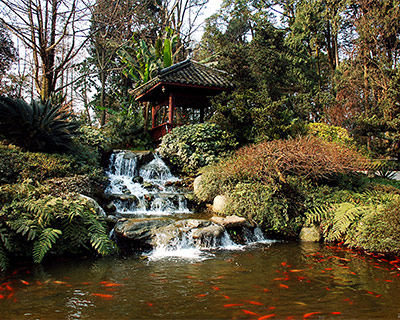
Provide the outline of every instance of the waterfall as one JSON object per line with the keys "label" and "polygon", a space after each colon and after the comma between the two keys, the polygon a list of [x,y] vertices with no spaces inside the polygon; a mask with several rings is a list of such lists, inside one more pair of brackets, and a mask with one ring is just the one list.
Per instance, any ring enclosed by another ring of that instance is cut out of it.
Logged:
{"label": "waterfall", "polygon": [[[191,219],[191,212],[188,208],[186,198],[189,192],[179,187],[181,180],[172,174],[165,162],[156,154],[147,152],[115,151],[110,158],[110,162],[107,172],[109,183],[105,191],[111,200],[109,207],[114,207],[116,217],[118,221],[112,233],[113,239],[124,238],[126,234],[136,234],[137,238],[131,236],[132,241],[137,241],[137,248],[153,248],[148,259],[154,260],[174,257],[192,259],[204,259],[213,256],[214,250],[242,250],[249,245],[272,242],[265,238],[260,228],[252,226],[248,223],[239,230],[230,230],[227,225],[212,221],[208,218],[202,219]],[[240,240],[231,238],[230,233],[237,237],[236,231],[241,235]],[[234,241],[241,241],[240,245]]]}
{"label": "waterfall", "polygon": [[186,214],[190,213],[186,201],[184,192],[177,189],[174,185],[179,179],[173,175],[168,167],[160,157],[156,154],[151,154],[151,159],[149,162],[143,161],[143,154],[124,151],[117,151],[111,155],[109,168],[106,173],[109,180],[109,184],[105,191],[114,198],[113,204],[115,205],[117,214],[123,217],[142,216],[161,216],[177,214]]}

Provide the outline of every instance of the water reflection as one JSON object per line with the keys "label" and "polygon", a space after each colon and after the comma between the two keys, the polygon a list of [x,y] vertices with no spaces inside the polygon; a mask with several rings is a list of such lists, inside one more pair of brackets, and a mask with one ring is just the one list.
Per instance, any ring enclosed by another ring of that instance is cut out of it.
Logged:
{"label": "water reflection", "polygon": [[44,267],[24,268],[13,271],[2,279],[0,286],[0,297],[1,319],[239,319],[396,319],[400,310],[399,301],[400,273],[399,264],[383,257],[360,254],[340,246],[329,246],[305,243],[273,243],[268,245],[259,245],[236,251],[216,250],[212,252],[214,258],[201,261],[184,259],[165,259],[153,261],[136,256],[114,259],[55,262]]}

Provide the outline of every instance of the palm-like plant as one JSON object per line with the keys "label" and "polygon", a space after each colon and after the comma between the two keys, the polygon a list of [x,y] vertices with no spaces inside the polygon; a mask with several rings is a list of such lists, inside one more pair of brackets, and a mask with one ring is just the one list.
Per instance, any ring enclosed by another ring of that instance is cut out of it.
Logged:
{"label": "palm-like plant", "polygon": [[79,123],[71,120],[71,114],[61,108],[61,104],[52,105],[50,101],[43,103],[33,101],[30,105],[23,100],[4,97],[0,97],[0,134],[13,143],[31,151],[58,152],[64,152],[71,148],[72,142],[72,138],[78,134]]}

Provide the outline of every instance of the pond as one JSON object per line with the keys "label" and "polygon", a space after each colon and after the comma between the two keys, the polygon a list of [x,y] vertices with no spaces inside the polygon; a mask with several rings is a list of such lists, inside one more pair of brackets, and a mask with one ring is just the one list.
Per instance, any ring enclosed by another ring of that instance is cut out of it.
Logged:
{"label": "pond", "polygon": [[237,248],[233,250],[207,250],[192,258],[131,256],[95,260],[85,259],[78,261],[57,261],[40,266],[20,268],[5,275],[0,284],[0,301],[1,319],[270,319],[400,319],[400,260],[393,258],[386,259],[378,255],[369,255],[350,250],[345,247],[311,243],[266,242]]}

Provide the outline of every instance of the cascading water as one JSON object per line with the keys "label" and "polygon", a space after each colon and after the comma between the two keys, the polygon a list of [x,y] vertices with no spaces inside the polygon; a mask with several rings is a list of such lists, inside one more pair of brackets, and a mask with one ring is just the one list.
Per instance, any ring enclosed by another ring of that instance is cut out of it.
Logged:
{"label": "cascading water", "polygon": [[[125,151],[116,151],[111,156],[107,175],[109,179],[109,184],[105,191],[110,197],[115,210],[116,217],[120,219],[114,230],[116,234],[138,234],[142,242],[145,237],[145,244],[153,248],[150,259],[157,259],[165,257],[195,258],[200,259],[213,255],[209,249],[223,249],[234,250],[243,249],[245,245],[235,243],[231,238],[226,228],[207,219],[189,219],[192,213],[188,208],[186,198],[189,192],[179,187],[180,179],[174,176],[166,164],[157,154]],[[242,231],[245,244],[252,244],[260,242],[268,242],[258,227],[254,228],[245,227]],[[141,228],[150,226],[144,232]]]}
{"label": "cascading water", "polygon": [[117,214],[123,217],[142,216],[160,216],[190,213],[186,204],[185,193],[176,189],[174,185],[179,179],[172,175],[169,169],[159,156],[156,154],[151,155],[152,160],[147,163],[140,163],[143,159],[143,154],[123,151],[113,153],[110,159],[110,165],[107,173],[109,180],[109,185],[106,192],[114,198],[113,204],[115,205]]}

